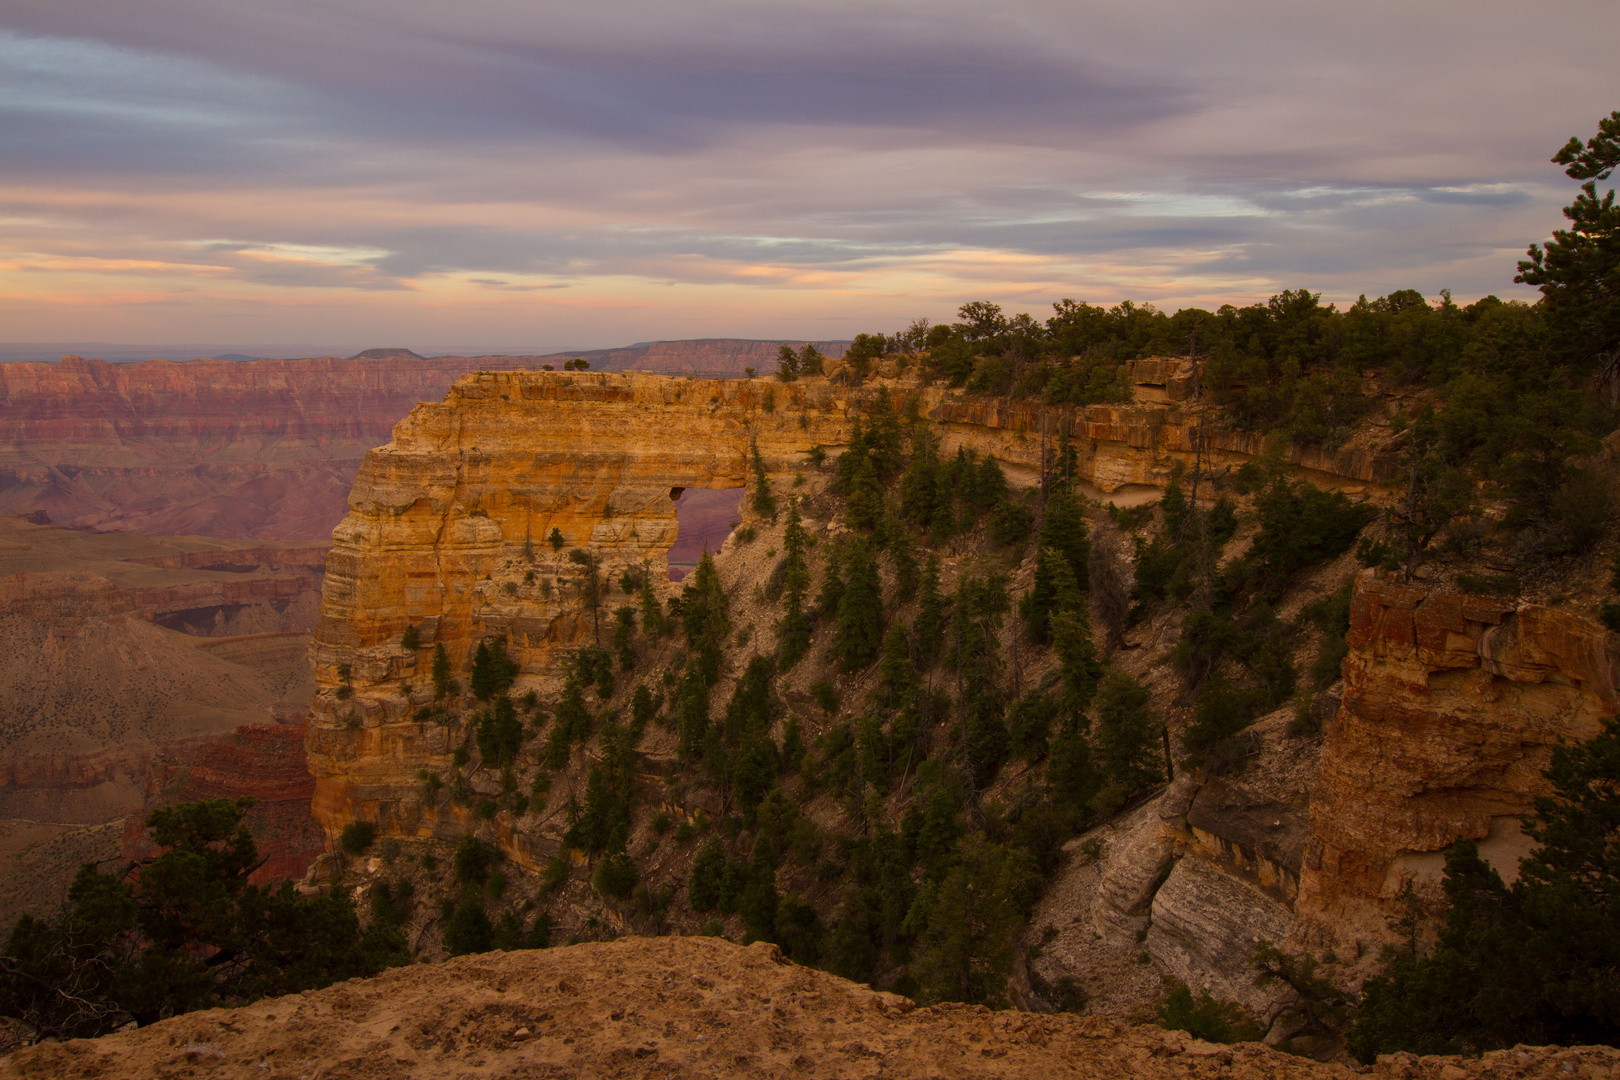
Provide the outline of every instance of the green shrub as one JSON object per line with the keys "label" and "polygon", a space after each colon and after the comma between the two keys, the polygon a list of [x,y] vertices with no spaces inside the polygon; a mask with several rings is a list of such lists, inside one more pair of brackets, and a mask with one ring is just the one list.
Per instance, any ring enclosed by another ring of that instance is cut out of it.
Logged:
{"label": "green shrub", "polygon": [[377,830],[375,823],[367,821],[355,821],[345,826],[340,835],[340,845],[343,851],[352,855],[360,855],[370,848],[376,836]]}
{"label": "green shrub", "polygon": [[622,853],[604,859],[598,866],[593,876],[592,883],[596,890],[603,895],[620,900],[629,899],[639,879],[639,874],[634,860],[627,854]]}
{"label": "green shrub", "polygon": [[476,894],[469,892],[455,908],[446,926],[443,940],[446,951],[452,956],[487,952],[495,947],[495,928]]}
{"label": "green shrub", "polygon": [[1606,601],[1600,606],[1599,617],[1601,621],[1609,630],[1620,633],[1620,602]]}
{"label": "green shrub", "polygon": [[1178,982],[1173,986],[1157,1013],[1157,1021],[1163,1028],[1185,1031],[1207,1042],[1226,1044],[1259,1040],[1262,1033],[1256,1020],[1239,1005],[1214,999],[1206,989],[1196,998],[1186,985]]}
{"label": "green shrub", "polygon": [[453,867],[456,880],[461,884],[482,886],[488,879],[497,855],[490,847],[475,837],[466,836],[458,844],[453,855]]}
{"label": "green shrub", "polygon": [[809,690],[814,701],[827,715],[833,715],[838,711],[839,699],[831,683],[825,680],[810,683]]}

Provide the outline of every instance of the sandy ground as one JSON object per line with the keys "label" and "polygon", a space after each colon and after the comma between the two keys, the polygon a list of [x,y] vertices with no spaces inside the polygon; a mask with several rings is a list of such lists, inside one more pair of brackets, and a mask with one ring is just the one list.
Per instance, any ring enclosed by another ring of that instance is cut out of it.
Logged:
{"label": "sandy ground", "polygon": [[[1132,1027],[1101,1017],[1052,1016],[960,1006],[915,1009],[904,999],[787,963],[772,945],[737,946],[710,938],[625,939],[549,950],[465,957],[440,965],[421,965],[238,1009],[196,1013],[106,1038],[26,1048],[0,1061],[0,1078],[254,1078],[258,1080],[380,1080],[398,1078],[659,1077],[988,1077],[1187,1078],[1346,1078],[1355,1071],[1286,1055],[1259,1045],[1217,1046],[1150,1026]],[[1472,1077],[1600,1077],[1620,1071],[1620,1049],[1509,1050],[1474,1060],[1391,1057],[1369,1071],[1373,1076],[1454,1080]]]}

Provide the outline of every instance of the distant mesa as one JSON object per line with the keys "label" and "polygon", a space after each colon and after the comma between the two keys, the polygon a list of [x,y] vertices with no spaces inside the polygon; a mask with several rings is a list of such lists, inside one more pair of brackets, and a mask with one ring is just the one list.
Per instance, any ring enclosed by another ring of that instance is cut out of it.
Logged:
{"label": "distant mesa", "polygon": [[348,359],[355,360],[411,359],[421,361],[427,359],[409,349],[401,348],[375,348],[361,351]]}

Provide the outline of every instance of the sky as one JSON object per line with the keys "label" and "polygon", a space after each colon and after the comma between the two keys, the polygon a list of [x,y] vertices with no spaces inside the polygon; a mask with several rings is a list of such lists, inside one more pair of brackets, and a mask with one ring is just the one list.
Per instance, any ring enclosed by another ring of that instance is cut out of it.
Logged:
{"label": "sky", "polygon": [[1043,319],[1058,298],[1211,308],[1305,287],[1339,303],[1400,289],[1533,299],[1511,276],[1526,246],[1556,229],[1576,186],[1547,158],[1620,104],[1613,62],[1620,8],[1613,0],[1331,2],[826,0],[539,3],[534,0],[8,0],[0,10],[0,341],[317,342],[338,350],[397,345],[428,352],[612,346],[645,340],[716,336],[829,339],[952,318],[961,302],[984,298]]}

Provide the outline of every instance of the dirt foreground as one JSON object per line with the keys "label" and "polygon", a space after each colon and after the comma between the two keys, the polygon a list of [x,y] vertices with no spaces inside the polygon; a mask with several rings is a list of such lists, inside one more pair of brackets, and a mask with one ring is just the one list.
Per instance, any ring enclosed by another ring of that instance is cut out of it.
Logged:
{"label": "dirt foreground", "polygon": [[[741,947],[712,938],[629,939],[610,943],[459,958],[440,965],[420,965],[240,1009],[199,1012],[105,1038],[25,1048],[0,1061],[0,1078],[253,1078],[257,1080],[345,1080],[578,1077],[810,1077],[1189,1078],[1347,1078],[1356,1071],[1295,1058],[1256,1044],[1217,1046],[1150,1026],[1133,1027],[1098,1017],[999,1012],[968,1006],[915,1008],[905,999],[791,964],[771,945]],[[1474,1059],[1391,1057],[1363,1075],[1448,1080],[1475,1077],[1609,1077],[1620,1074],[1620,1049],[1519,1048]]]}

